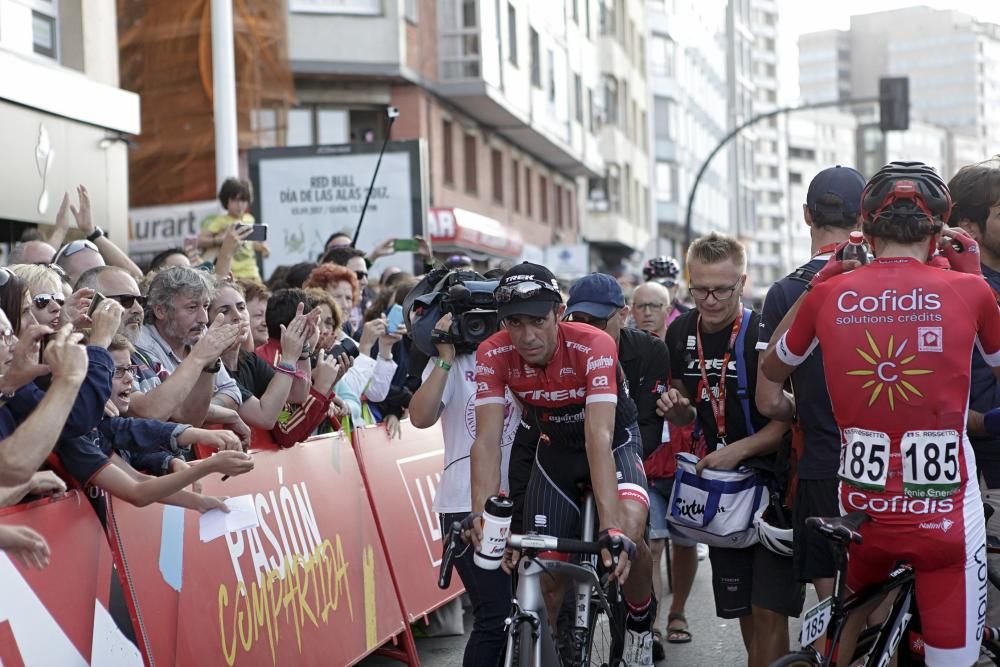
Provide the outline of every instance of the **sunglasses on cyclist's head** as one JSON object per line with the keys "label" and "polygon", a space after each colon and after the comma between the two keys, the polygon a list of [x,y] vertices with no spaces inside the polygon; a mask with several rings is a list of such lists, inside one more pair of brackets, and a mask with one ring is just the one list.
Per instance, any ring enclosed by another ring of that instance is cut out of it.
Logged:
{"label": "sunglasses on cyclist's head", "polygon": [[78,239],[62,247],[55,257],[54,262],[58,262],[61,258],[71,256],[85,249],[89,249],[99,253],[101,252],[94,243],[85,239]]}
{"label": "sunglasses on cyclist's head", "polygon": [[532,280],[527,280],[510,285],[504,285],[497,287],[494,291],[494,296],[498,303],[508,303],[516,299],[530,299],[540,295],[553,296],[561,301],[561,294],[558,289],[551,285],[543,282]]}
{"label": "sunglasses on cyclist's head", "polygon": [[37,309],[42,310],[48,307],[50,303],[54,301],[61,307],[65,304],[65,298],[63,295],[42,293],[34,296],[32,299],[32,303]]}

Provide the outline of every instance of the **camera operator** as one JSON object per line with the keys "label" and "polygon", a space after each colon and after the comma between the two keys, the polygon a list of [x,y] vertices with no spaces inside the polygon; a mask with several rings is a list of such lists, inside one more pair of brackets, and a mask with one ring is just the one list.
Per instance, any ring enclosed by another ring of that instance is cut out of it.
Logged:
{"label": "camera operator", "polygon": [[[471,475],[469,454],[475,435],[475,352],[480,342],[494,333],[499,328],[492,293],[495,282],[482,282],[490,291],[476,291],[480,299],[471,298],[460,288],[441,297],[442,308],[449,311],[437,320],[430,338],[438,354],[429,361],[422,375],[422,383],[411,399],[409,409],[411,424],[418,428],[428,428],[441,419],[445,448],[445,466],[433,507],[440,517],[442,532],[446,532],[453,522],[463,520],[471,511]],[[474,619],[473,630],[464,654],[464,667],[498,664],[504,648],[504,620],[510,609],[511,591],[510,576],[501,569],[487,570],[474,565],[472,548],[466,548],[462,555],[456,558],[455,566],[472,601]],[[501,488],[508,488],[506,470],[510,445],[519,420],[520,409],[508,391],[502,450]],[[482,295],[489,295],[489,308],[484,307]],[[434,318],[438,312],[430,308],[427,316]]]}

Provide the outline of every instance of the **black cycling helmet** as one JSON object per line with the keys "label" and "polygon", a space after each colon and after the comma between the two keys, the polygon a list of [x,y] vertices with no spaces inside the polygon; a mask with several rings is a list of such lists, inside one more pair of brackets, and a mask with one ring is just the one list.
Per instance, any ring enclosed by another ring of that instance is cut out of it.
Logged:
{"label": "black cycling helmet", "polygon": [[679,276],[681,271],[680,266],[675,258],[664,256],[659,256],[648,260],[643,268],[643,276],[646,281],[661,278],[666,278],[676,280]]}
{"label": "black cycling helmet", "polygon": [[861,211],[865,222],[871,222],[885,215],[894,216],[924,216],[940,222],[948,219],[952,206],[952,199],[946,184],[933,168],[921,162],[913,161],[893,161],[881,168],[869,181],[862,194]]}

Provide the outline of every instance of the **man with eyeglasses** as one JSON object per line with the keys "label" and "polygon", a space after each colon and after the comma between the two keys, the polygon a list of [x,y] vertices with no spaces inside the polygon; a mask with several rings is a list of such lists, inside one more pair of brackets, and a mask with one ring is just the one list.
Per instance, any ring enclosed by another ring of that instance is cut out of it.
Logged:
{"label": "man with eyeglasses", "polygon": [[[714,232],[693,242],[686,257],[690,276],[690,292],[696,308],[678,317],[667,329],[667,346],[670,352],[672,388],[660,398],[660,410],[673,423],[684,426],[697,416],[710,452],[698,464],[698,473],[705,467],[730,470],[753,459],[755,466],[774,467],[774,457],[788,428],[788,423],[768,420],[755,407],[757,355],[755,335],[745,335],[742,346],[736,345],[740,330],[756,332],[760,315],[743,307],[741,298],[746,279],[746,250],[735,238]],[[792,575],[791,559],[777,555],[759,544],[744,549],[709,548],[717,615],[721,618],[738,618],[751,667],[768,665],[789,650],[788,617],[801,614],[805,589]],[[747,370],[748,387],[740,388],[738,363]]]}
{"label": "man with eyeglasses", "polygon": [[[471,451],[473,513],[466,521],[466,537],[478,546],[482,537],[480,516],[487,498],[500,490],[501,439],[504,427],[504,397],[508,387],[525,408],[522,420],[538,434],[539,442],[524,501],[524,528],[560,537],[577,537],[580,533],[579,484],[591,484],[599,516],[599,542],[621,544],[624,549],[613,575],[621,579],[628,608],[624,659],[628,665],[652,665],[652,622],[656,611],[652,593],[650,553],[643,538],[649,505],[642,468],[642,446],[634,402],[629,397],[614,338],[595,327],[575,322],[559,322],[565,310],[557,281],[546,267],[524,262],[506,271],[495,293],[499,315],[506,327],[482,343],[477,350],[476,436]],[[565,593],[565,580],[542,578],[550,621],[555,624]],[[610,553],[603,552],[605,566],[611,567]]]}
{"label": "man with eyeglasses", "polygon": [[667,288],[657,282],[647,282],[636,287],[632,294],[632,314],[636,328],[641,330],[661,340],[665,338],[667,327],[666,313],[671,303],[671,296]]}

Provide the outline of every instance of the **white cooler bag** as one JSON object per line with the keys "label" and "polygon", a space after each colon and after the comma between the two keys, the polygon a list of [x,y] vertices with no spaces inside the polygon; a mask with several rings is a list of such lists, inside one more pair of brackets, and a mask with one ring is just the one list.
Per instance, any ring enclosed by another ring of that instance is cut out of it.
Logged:
{"label": "white cooler bag", "polygon": [[700,477],[694,473],[698,457],[683,452],[677,454],[678,463],[666,518],[675,532],[689,539],[712,546],[731,548],[742,548],[754,545],[758,540],[754,524],[755,518],[763,513],[768,503],[767,487],[759,479],[755,472],[745,467],[729,470],[705,468]]}

